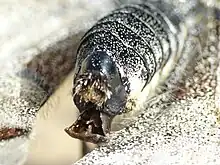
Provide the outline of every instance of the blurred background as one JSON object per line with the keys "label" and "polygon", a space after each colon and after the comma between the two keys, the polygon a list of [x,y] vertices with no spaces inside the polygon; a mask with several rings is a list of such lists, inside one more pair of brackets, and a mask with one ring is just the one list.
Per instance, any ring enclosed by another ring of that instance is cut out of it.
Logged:
{"label": "blurred background", "polygon": [[72,101],[71,92],[70,88],[72,84],[72,74],[70,74],[66,80],[59,87],[55,93],[51,96],[47,102],[42,108],[37,118],[35,130],[35,133],[32,138],[30,145],[30,150],[28,158],[26,165],[69,165],[80,158],[83,153],[82,143],[78,140],[72,138],[64,132],[64,128],[65,128],[73,123],[77,116],[77,111]]}

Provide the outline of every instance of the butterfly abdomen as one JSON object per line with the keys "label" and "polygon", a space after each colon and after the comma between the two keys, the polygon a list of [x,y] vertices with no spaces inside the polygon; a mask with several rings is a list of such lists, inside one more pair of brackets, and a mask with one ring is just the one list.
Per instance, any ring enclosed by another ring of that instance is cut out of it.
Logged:
{"label": "butterfly abdomen", "polygon": [[77,53],[77,60],[75,70],[73,89],[73,98],[74,102],[81,113],[79,119],[70,127],[66,130],[68,134],[74,137],[90,141],[96,142],[100,140],[100,135],[102,136],[109,132],[112,119],[119,114],[128,110],[133,110],[141,105],[148,97],[154,93],[150,88],[154,89],[161,81],[165,80],[168,74],[164,74],[162,71],[165,67],[168,73],[171,67],[166,67],[167,62],[176,57],[179,44],[177,37],[177,33],[179,29],[177,25],[178,19],[173,23],[162,11],[151,4],[132,4],[120,8],[112,12],[97,22],[82,38]]}
{"label": "butterfly abdomen", "polygon": [[[120,72],[120,76],[128,81],[129,86],[125,88],[129,91],[136,90],[137,86],[142,88],[148,84],[154,75],[168,60],[172,53],[175,53],[177,41],[175,39],[175,31],[171,30],[174,26],[165,15],[161,14],[160,10],[149,4],[141,4],[139,5],[128,5],[116,10],[96,23],[84,36],[78,51],[78,64],[80,65],[81,61],[89,54],[96,51],[105,51],[112,58]],[[132,84],[133,81],[139,84]]]}

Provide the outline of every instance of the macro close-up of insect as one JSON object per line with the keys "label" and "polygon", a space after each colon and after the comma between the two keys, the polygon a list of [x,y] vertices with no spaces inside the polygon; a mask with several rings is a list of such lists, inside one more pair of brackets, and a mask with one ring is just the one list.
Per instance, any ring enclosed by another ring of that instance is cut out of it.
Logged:
{"label": "macro close-up of insect", "polygon": [[220,2],[216,0],[209,1],[197,0],[116,0],[88,1],[90,0],[74,1],[69,0],[61,1],[33,1],[27,2],[12,1],[3,3],[0,30],[1,37],[0,56],[1,67],[0,80],[0,165],[15,165],[74,164],[78,165],[89,164],[150,164],[220,164],[218,157],[220,153],[220,122],[220,71],[219,67],[220,29]]}

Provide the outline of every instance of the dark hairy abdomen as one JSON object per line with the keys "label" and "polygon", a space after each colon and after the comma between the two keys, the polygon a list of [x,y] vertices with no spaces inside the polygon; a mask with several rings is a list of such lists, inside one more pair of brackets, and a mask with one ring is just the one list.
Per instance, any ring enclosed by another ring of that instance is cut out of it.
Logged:
{"label": "dark hairy abdomen", "polygon": [[106,51],[115,61],[117,66],[121,72],[121,75],[129,79],[129,77],[136,77],[145,81],[148,83],[152,78],[158,69],[165,64],[169,57],[173,52],[171,45],[171,40],[178,42],[175,37],[177,36],[172,32],[170,27],[172,24],[169,20],[161,11],[150,4],[142,4],[138,5],[128,5],[114,11],[99,21],[86,33],[82,39],[80,46],[78,50],[78,64],[80,65],[82,60],[93,51]]}

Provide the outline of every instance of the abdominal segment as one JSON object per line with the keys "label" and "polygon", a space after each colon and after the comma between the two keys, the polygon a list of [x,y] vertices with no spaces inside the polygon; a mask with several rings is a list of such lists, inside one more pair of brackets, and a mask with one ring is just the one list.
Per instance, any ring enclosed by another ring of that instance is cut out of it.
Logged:
{"label": "abdominal segment", "polygon": [[[180,47],[185,41],[180,42],[177,36],[181,33],[178,16],[170,18],[163,11],[155,5],[146,3],[144,4],[133,4],[125,6],[115,10],[108,15],[101,19],[83,36],[77,52],[77,61],[75,69],[73,94],[75,103],[81,114],[76,122],[70,127],[66,129],[69,135],[73,137],[96,143],[103,140],[106,135],[111,129],[111,123],[113,118],[124,112],[132,111],[138,108],[144,101],[155,93],[153,89],[167,78],[172,67],[165,65],[168,63],[171,65],[176,62]],[[101,75],[106,78],[99,84],[104,84],[104,82],[108,84],[108,89],[102,93],[103,97],[98,93],[96,88],[92,85],[87,86],[87,82],[94,81],[95,76],[91,76],[90,81],[87,77],[85,81],[80,83],[83,85],[79,85],[79,78],[89,73],[91,75]],[[97,98],[91,101],[87,98]],[[80,87],[86,84],[83,89]],[[97,58],[93,55],[97,53]],[[114,67],[117,69],[108,69]],[[165,72],[162,71],[166,67]]]}

